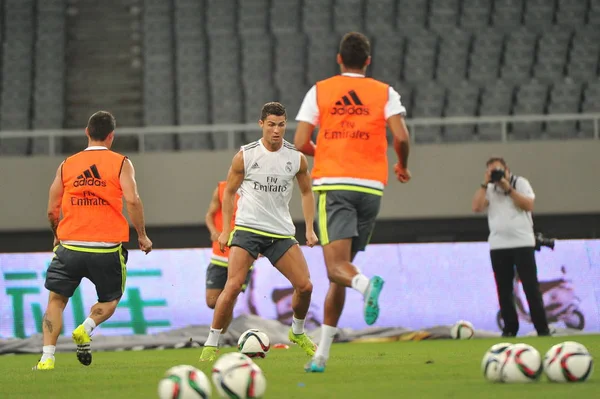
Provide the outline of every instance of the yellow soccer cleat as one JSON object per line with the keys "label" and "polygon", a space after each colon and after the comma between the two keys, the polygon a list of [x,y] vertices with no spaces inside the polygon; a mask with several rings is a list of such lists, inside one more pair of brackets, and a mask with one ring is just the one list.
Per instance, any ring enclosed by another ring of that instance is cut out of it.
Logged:
{"label": "yellow soccer cleat", "polygon": [[74,342],[77,346],[77,358],[82,365],[89,366],[92,362],[91,346],[90,345],[91,339],[89,335],[85,330],[84,325],[79,325],[72,333],[72,337]]}
{"label": "yellow soccer cleat", "polygon": [[53,370],[55,365],[55,360],[52,358],[48,358],[43,363],[41,360],[37,363],[38,364],[31,369],[33,370]]}
{"label": "yellow soccer cleat", "polygon": [[200,362],[210,362],[216,360],[218,351],[218,347],[208,346],[204,346],[201,355],[199,359]]}
{"label": "yellow soccer cleat", "polygon": [[290,327],[288,338],[291,342],[296,344],[302,348],[306,353],[307,355],[312,356],[315,354],[317,347],[312,341],[305,333],[299,334],[294,334],[292,329]]}

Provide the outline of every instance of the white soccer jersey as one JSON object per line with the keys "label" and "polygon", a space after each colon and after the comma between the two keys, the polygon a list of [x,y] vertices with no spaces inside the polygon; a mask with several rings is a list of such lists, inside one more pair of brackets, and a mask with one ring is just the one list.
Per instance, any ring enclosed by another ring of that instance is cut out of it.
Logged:
{"label": "white soccer jersey", "polygon": [[295,236],[295,228],[289,210],[289,204],[292,194],[294,185],[293,181],[300,168],[301,155],[292,144],[284,140],[281,149],[275,152],[270,151],[264,147],[261,139],[241,147],[243,152],[245,177],[238,192],[240,196],[235,222],[236,226],[246,227],[263,233],[287,236]]}

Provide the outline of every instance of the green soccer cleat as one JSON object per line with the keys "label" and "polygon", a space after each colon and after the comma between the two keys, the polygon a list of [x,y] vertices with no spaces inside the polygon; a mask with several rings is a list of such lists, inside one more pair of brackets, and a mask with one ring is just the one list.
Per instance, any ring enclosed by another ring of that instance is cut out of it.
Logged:
{"label": "green soccer cleat", "polygon": [[289,332],[288,337],[291,342],[296,344],[302,348],[305,351],[307,355],[312,356],[315,354],[317,347],[309,337],[305,333],[299,334],[294,334],[292,329],[290,328]]}
{"label": "green soccer cleat", "polygon": [[55,365],[55,360],[51,358],[47,358],[43,363],[41,360],[37,363],[38,364],[31,369],[33,370],[53,370]]}
{"label": "green soccer cleat", "polygon": [[364,307],[364,317],[365,321],[368,325],[372,325],[376,322],[379,315],[379,307],[378,300],[384,284],[384,280],[379,276],[375,276],[370,279],[369,285],[365,293],[364,300],[365,298]]}
{"label": "green soccer cleat", "polygon": [[208,346],[204,346],[201,355],[199,359],[200,362],[210,362],[216,360],[218,351],[218,347]]}
{"label": "green soccer cleat", "polygon": [[72,333],[73,342],[77,345],[77,349],[76,353],[78,361],[83,365],[88,366],[92,363],[92,356],[90,342],[91,344],[91,339],[89,335],[85,330],[84,325],[79,325]]}

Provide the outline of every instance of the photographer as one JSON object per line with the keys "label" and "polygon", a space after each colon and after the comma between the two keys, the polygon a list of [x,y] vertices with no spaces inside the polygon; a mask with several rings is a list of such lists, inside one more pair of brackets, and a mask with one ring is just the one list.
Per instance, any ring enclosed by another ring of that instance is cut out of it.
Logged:
{"label": "photographer", "polygon": [[516,336],[520,327],[513,297],[513,283],[515,276],[515,265],[529,305],[531,318],[539,336],[546,336],[550,334],[538,281],[535,254],[536,240],[534,234],[531,212],[534,206],[535,193],[527,179],[511,174],[503,158],[490,158],[486,164],[487,168],[483,182],[475,194],[472,203],[473,212],[484,212],[487,208],[488,223],[490,231],[489,238],[491,261],[495,279],[501,315],[504,321],[503,337]]}

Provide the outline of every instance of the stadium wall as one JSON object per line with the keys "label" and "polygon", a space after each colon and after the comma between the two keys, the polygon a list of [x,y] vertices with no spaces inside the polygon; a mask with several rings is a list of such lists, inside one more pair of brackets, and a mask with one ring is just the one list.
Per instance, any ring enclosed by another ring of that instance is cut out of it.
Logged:
{"label": "stadium wall", "polygon": [[[397,184],[392,175],[383,200],[380,220],[415,218],[461,218],[473,216],[470,208],[471,198],[482,178],[486,159],[494,154],[504,156],[514,173],[527,176],[537,194],[535,215],[570,214],[600,214],[600,191],[595,184],[600,166],[600,140],[563,141],[452,144],[413,146],[409,164],[414,179],[407,185]],[[147,224],[151,226],[188,226],[201,225],[213,191],[218,181],[225,178],[233,154],[229,152],[132,153],[131,158],[136,168],[136,176],[145,207]],[[46,212],[48,188],[62,157],[0,157],[0,184],[3,205],[0,209],[0,232],[47,230]],[[291,206],[292,215],[297,222],[302,220],[299,196],[295,194]]]}

